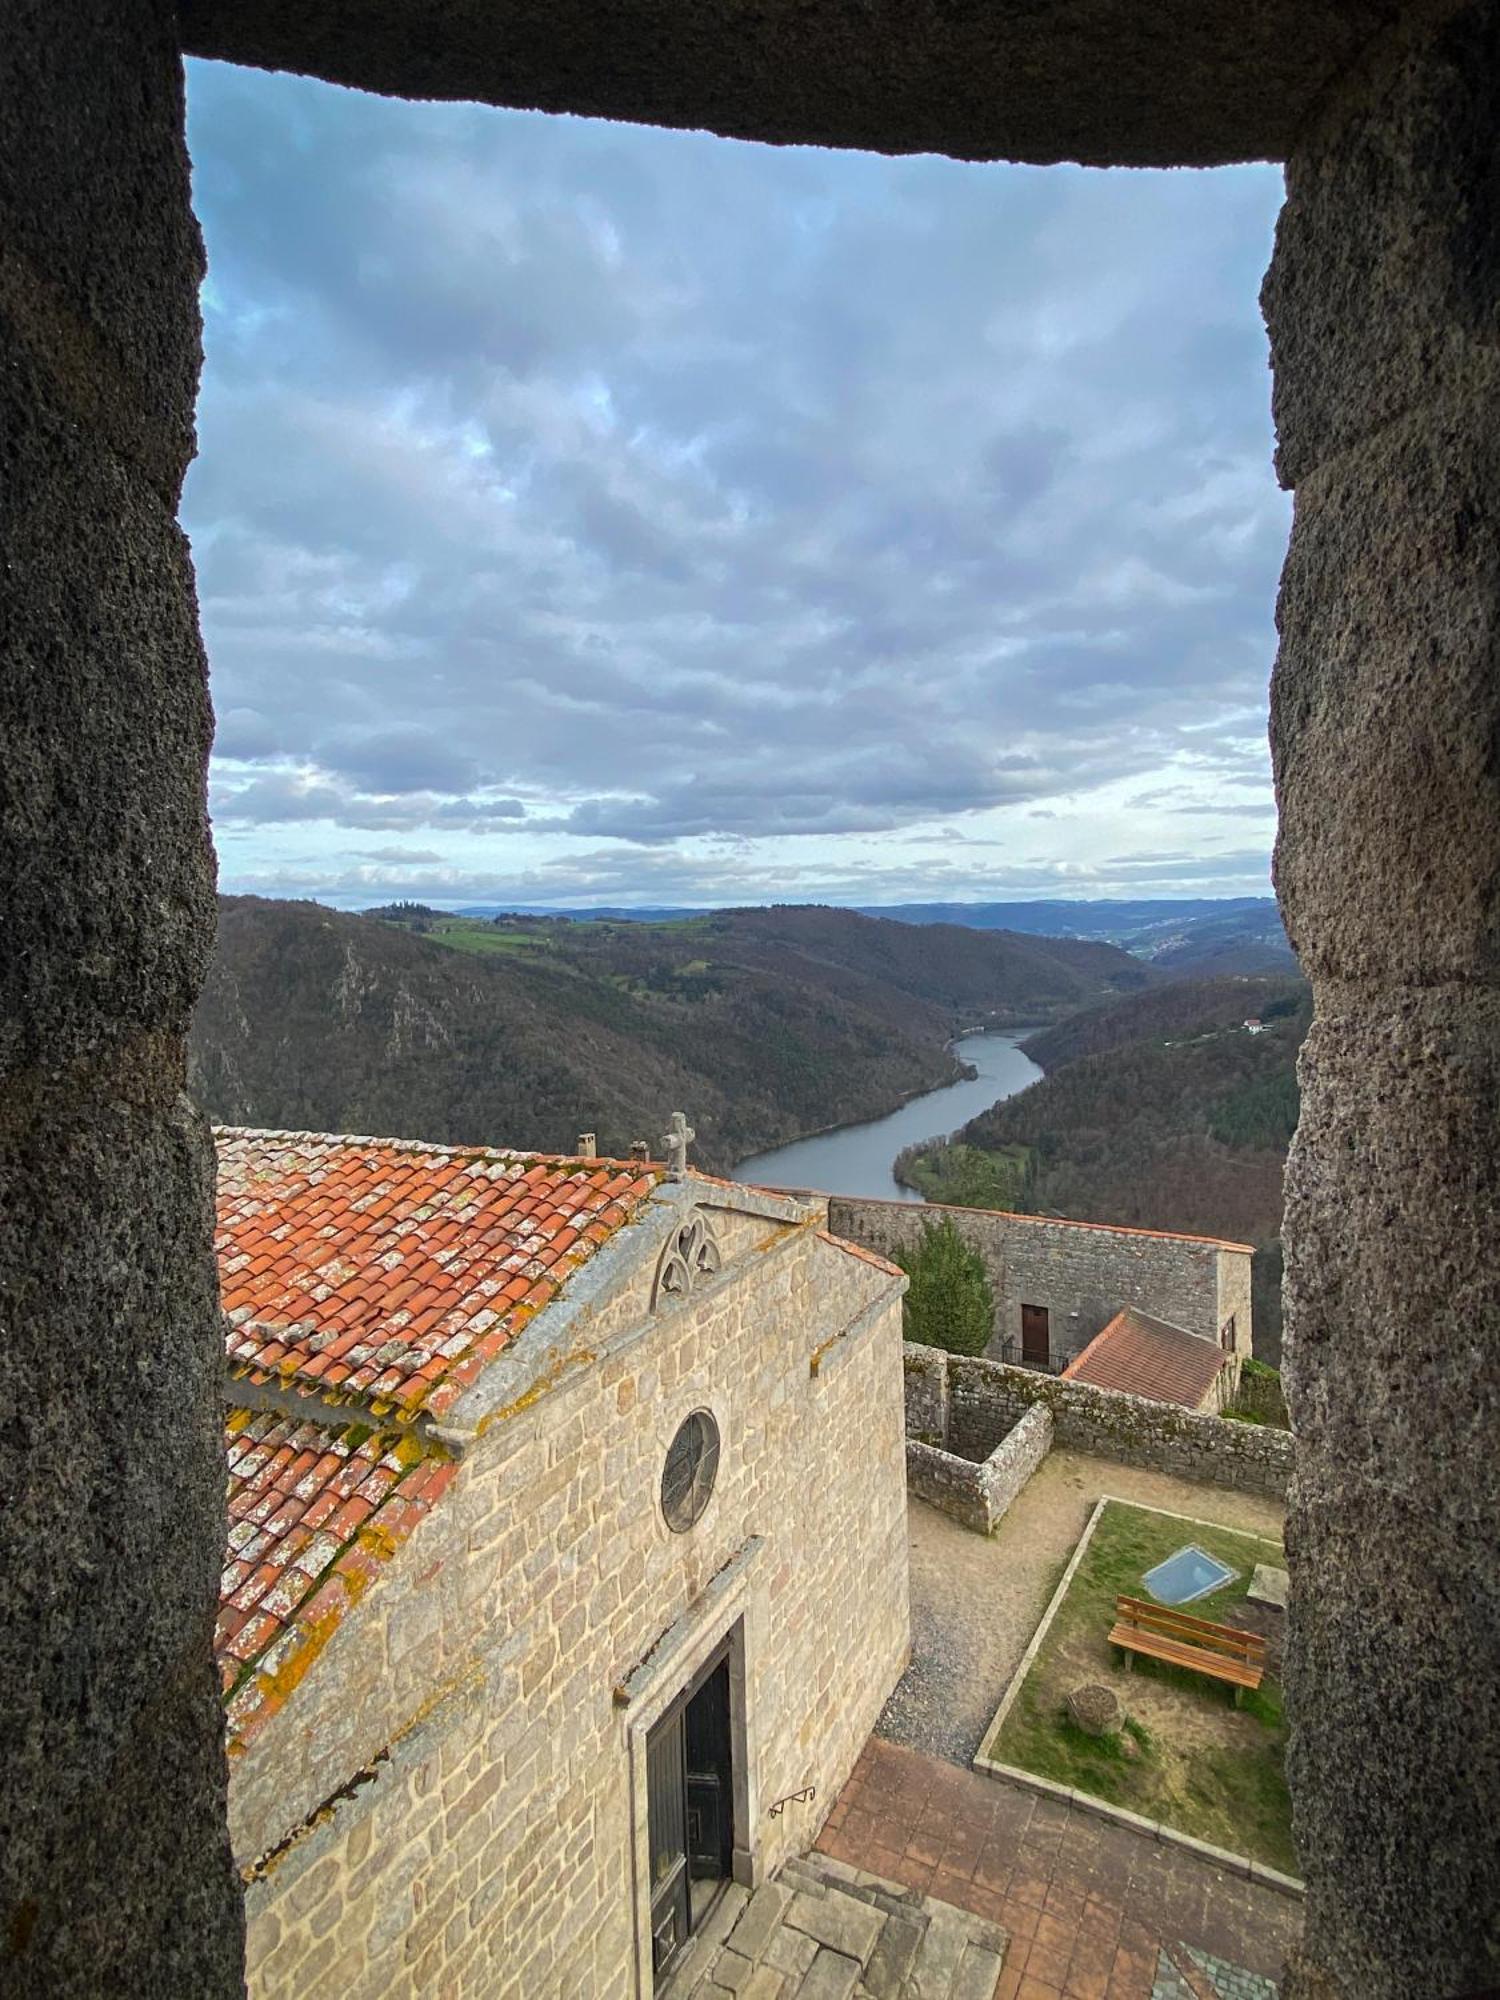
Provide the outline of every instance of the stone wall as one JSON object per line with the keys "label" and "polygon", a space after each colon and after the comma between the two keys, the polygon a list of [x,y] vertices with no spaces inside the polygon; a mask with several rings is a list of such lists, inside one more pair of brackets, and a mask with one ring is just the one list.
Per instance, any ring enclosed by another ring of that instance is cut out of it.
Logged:
{"label": "stone wall", "polygon": [[907,1489],[979,1532],[991,1534],[1052,1447],[1053,1425],[1050,1411],[1040,1403],[1029,1409],[980,1464],[908,1436],[907,1445]]}
{"label": "stone wall", "polygon": [[0,1466],[0,1985],[8,1999],[110,1992],[215,2000],[240,1992],[242,1908],[226,1834],[222,1717],[210,1643],[225,1530],[221,1337],[212,1246],[213,1150],[184,1092],[184,1037],[214,937],[213,869],[203,789],[211,721],[191,566],[175,511],[193,444],[202,248],[190,206],[177,9],[161,0],[72,0],[64,8],[7,5],[0,28],[0,876],[0,1338],[4,1354]]}
{"label": "stone wall", "polygon": [[1214,1342],[1227,1319],[1235,1317],[1237,1352],[1249,1352],[1251,1341],[1251,1254],[1248,1248],[1212,1239],[997,1212],[831,1196],[828,1202],[830,1229],[889,1257],[919,1244],[924,1223],[945,1215],[983,1260],[995,1297],[995,1329],[989,1352],[994,1359],[1016,1360],[1020,1353],[1022,1304],[1041,1306],[1048,1310],[1051,1364],[1059,1369],[1084,1348],[1122,1306],[1135,1306]]}
{"label": "stone wall", "polygon": [[1315,992],[1315,1019],[1300,1056],[1302,1122],[1287,1166],[1285,1383],[1300,1450],[1286,1538],[1294,1589],[1287,1636],[1288,1766],[1298,1845],[1307,1862],[1309,1974],[1287,1992],[1392,2000],[1500,1987],[1500,1453],[1500,1258],[1496,1254],[1500,992],[1500,3],[1421,8],[1349,69],[1298,138],[1263,301],[1273,350],[1279,470],[1296,501],[1279,602],[1271,738],[1280,812],[1275,874],[1289,933]]}
{"label": "stone wall", "polygon": [[927,1420],[940,1405],[944,1377],[948,1412],[947,1451],[977,1464],[1006,1442],[1029,1411],[1041,1407],[1049,1412],[1056,1445],[1225,1487],[1285,1497],[1292,1470],[1294,1448],[1289,1433],[1226,1419],[982,1359],[937,1355],[935,1350],[906,1346],[908,1382],[914,1384],[911,1408]]}
{"label": "stone wall", "polygon": [[1231,1403],[1235,1410],[1282,1429],[1289,1428],[1289,1416],[1280,1374],[1272,1368],[1241,1368]]}
{"label": "stone wall", "polygon": [[949,1417],[947,1355],[942,1349],[906,1342],[904,1350],[906,1437],[937,1447],[945,1447],[948,1439]]}
{"label": "stone wall", "polygon": [[[637,1993],[638,1713],[640,1684],[667,1667],[685,1677],[730,1620],[743,1633],[744,1793],[736,1834],[748,1867],[767,1871],[812,1840],[908,1656],[899,1294],[890,1276],[822,1239],[811,1224],[783,1230],[773,1247],[762,1246],[643,1327],[614,1332],[574,1370],[543,1371],[536,1392],[495,1413],[444,1499],[259,1738],[231,1785],[232,1825],[242,1863],[274,1852],[249,1889],[251,1993],[258,2000],[373,2000],[433,1993],[504,2000],[619,2000]],[[723,1439],[716,1488],[703,1519],[683,1536],[667,1530],[657,1500],[663,1455],[683,1416],[700,1406],[713,1411]],[[769,1819],[770,1804],[811,1783],[818,1796]]]}

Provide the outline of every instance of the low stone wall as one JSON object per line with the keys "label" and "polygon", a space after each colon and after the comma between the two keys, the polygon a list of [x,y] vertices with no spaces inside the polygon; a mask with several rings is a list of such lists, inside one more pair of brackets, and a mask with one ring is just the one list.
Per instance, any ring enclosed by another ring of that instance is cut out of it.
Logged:
{"label": "low stone wall", "polygon": [[1053,1442],[1054,1424],[1050,1410],[1039,1404],[1032,1407],[986,1459],[981,1469],[992,1529],[1004,1515],[1046,1457]]}
{"label": "low stone wall", "polygon": [[969,1528],[988,1534],[990,1524],[980,1480],[981,1466],[940,1448],[909,1437],[906,1445],[907,1493],[925,1500]]}
{"label": "low stone wall", "polygon": [[992,1533],[1050,1450],[1053,1433],[1052,1413],[1040,1405],[1032,1407],[984,1460],[978,1463],[919,1439],[907,1438],[907,1489],[979,1533]]}
{"label": "low stone wall", "polygon": [[977,1468],[1008,1440],[1029,1410],[1041,1408],[1051,1416],[1052,1440],[1059,1446],[1237,1490],[1255,1491],[1284,1500],[1293,1465],[1293,1440],[1288,1432],[1246,1424],[983,1359],[906,1346],[909,1437],[914,1403],[929,1426],[932,1412],[947,1406],[946,1453]]}
{"label": "low stone wall", "polygon": [[1258,1364],[1242,1366],[1232,1400],[1236,1411],[1250,1415],[1281,1429],[1289,1429],[1289,1418],[1280,1376],[1277,1371]]}
{"label": "low stone wall", "polygon": [[904,1349],[906,1432],[908,1440],[917,1440],[926,1445],[941,1448],[947,1445],[949,1430],[948,1382],[945,1350],[906,1342]]}

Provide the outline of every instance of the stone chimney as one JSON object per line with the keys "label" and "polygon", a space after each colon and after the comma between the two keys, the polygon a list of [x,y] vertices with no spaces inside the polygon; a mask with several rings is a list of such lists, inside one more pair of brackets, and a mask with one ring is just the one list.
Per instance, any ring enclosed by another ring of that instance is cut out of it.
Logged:
{"label": "stone chimney", "polygon": [[578,1135],[576,1148],[578,1156],[585,1159],[594,1159],[597,1155],[597,1135],[593,1132],[585,1132]]}
{"label": "stone chimney", "polygon": [[630,1144],[630,1159],[634,1162],[645,1162],[649,1160],[649,1151],[648,1142],[642,1139],[637,1139]]}

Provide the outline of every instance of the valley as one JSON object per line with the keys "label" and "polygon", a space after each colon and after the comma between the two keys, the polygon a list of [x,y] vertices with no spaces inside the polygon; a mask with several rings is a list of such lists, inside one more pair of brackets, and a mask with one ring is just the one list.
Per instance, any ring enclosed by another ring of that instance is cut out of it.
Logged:
{"label": "valley", "polygon": [[1310,1018],[1310,994],[1300,978],[1238,978],[1179,982],[1084,1012],[1024,1039],[1021,1049],[1047,1072],[1040,1082],[978,1115],[941,1143],[913,1148],[897,1161],[896,1176],[927,1199],[1224,1237],[1254,1244],[1256,1352],[1274,1365],[1279,1360],[1282,1174],[1298,1111],[1296,1058]]}
{"label": "valley", "polygon": [[[616,1156],[642,1138],[656,1151],[670,1111],[685,1108],[697,1130],[694,1157],[706,1170],[855,1192],[1226,1236],[1255,1244],[1258,1348],[1273,1361],[1279,1348],[1281,1172],[1298,1110],[1294,1060],[1309,1018],[1306,986],[1285,974],[1179,977],[1107,941],[899,921],[811,905],[707,912],[651,920],[510,914],[495,919],[398,904],[358,917],[310,903],[222,898],[217,949],[190,1040],[190,1085],[216,1122],[570,1151],[583,1131]],[[980,1075],[954,1039],[979,1031]]]}
{"label": "valley", "polygon": [[819,906],[725,911],[648,924],[527,917],[466,920],[404,904],[361,917],[302,902],[221,898],[217,947],[189,1043],[191,1089],[217,1122],[572,1150],[580,1131],[595,1131],[602,1152],[623,1153],[640,1137],[656,1148],[670,1110],[687,1109],[698,1134],[694,1157],[713,1172],[794,1138],[875,1118],[964,1072],[947,1045],[964,1030],[1032,1026],[1149,986],[1153,974],[1110,944],[896,924]]}

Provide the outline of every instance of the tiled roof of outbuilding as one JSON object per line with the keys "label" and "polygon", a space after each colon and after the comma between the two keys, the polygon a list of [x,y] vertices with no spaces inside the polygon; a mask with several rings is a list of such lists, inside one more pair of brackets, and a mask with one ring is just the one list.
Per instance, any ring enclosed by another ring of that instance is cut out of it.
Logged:
{"label": "tiled roof of outbuilding", "polygon": [[219,1160],[217,1244],[232,1374],[256,1383],[283,1382],[336,1401],[356,1401],[376,1415],[443,1414],[535,1313],[555,1296],[565,1278],[637,1212],[663,1175],[660,1166],[420,1144],[409,1141],[223,1128],[216,1134]]}
{"label": "tiled roof of outbuilding", "polygon": [[1132,1308],[1121,1310],[1063,1371],[1063,1377],[1195,1409],[1200,1406],[1229,1357],[1213,1342]]}

